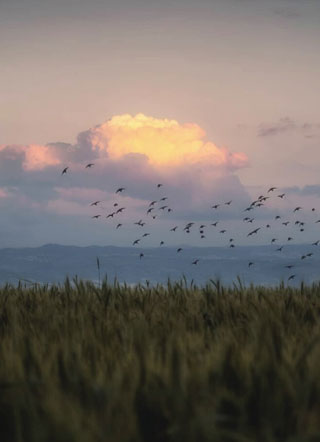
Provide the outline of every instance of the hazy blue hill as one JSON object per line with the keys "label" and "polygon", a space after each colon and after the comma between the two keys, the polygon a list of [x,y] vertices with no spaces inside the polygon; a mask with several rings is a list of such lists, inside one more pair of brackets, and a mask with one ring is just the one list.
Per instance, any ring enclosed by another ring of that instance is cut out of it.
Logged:
{"label": "hazy blue hill", "polygon": [[[119,281],[131,284],[148,280],[152,283],[165,282],[169,277],[174,280],[179,278],[184,274],[189,282],[193,279],[196,283],[204,283],[210,279],[220,278],[226,284],[232,283],[239,276],[247,285],[252,282],[256,284],[275,285],[282,280],[287,281],[289,274],[296,274],[295,284],[300,283],[302,279],[307,283],[311,283],[320,279],[320,249],[314,246],[306,245],[294,245],[286,246],[282,252],[275,252],[276,247],[268,245],[262,246],[237,247],[233,249],[218,247],[184,247],[182,252],[178,254],[175,248],[170,247],[162,248],[144,248],[105,246],[96,246],[82,247],[49,244],[36,248],[8,248],[0,250],[0,284],[7,282],[16,283],[21,279],[40,282],[62,282],[68,274],[71,277],[77,276],[84,279],[98,280],[98,275],[96,257],[100,260],[101,277],[107,274],[109,281],[116,277]],[[301,256],[311,251],[315,254],[311,257],[301,261]],[[295,268],[288,270],[284,266],[288,264],[294,264]],[[200,259],[197,266],[191,264],[194,259]],[[248,261],[253,261],[254,265],[249,270]],[[140,261],[139,256],[142,251],[144,256]]]}

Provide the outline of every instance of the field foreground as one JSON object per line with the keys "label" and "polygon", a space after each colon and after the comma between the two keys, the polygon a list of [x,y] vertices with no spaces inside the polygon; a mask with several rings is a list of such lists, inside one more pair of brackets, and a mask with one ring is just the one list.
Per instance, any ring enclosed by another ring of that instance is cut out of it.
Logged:
{"label": "field foreground", "polygon": [[227,290],[215,281],[202,288],[186,285],[183,281],[153,288],[146,286],[127,287],[103,282],[100,289],[86,282],[68,280],[62,286],[6,287],[0,288],[0,440],[6,442],[65,442],[206,441],[229,442],[270,441],[311,442],[320,441],[320,285],[295,289],[282,286],[274,289],[259,287],[242,287],[240,282]]}

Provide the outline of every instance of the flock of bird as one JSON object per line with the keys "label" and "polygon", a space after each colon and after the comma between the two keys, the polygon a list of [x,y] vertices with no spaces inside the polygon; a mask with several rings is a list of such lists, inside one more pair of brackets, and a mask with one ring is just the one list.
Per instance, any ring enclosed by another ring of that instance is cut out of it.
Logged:
{"label": "flock of bird", "polygon": [[[255,218],[247,215],[256,209],[264,206],[267,201],[274,195],[282,201],[287,195],[284,193],[279,193],[277,187],[273,186],[267,190],[266,195],[261,195],[256,199],[243,209],[243,222],[251,225],[255,222]],[[168,204],[168,197],[160,194],[163,187],[163,183],[154,183],[155,189],[158,193],[158,199],[150,201],[146,208],[145,215],[151,219],[155,220],[160,212],[170,213],[174,210]],[[291,223],[297,228],[299,232],[304,232],[306,222],[298,219],[282,221],[280,215],[276,215],[274,219],[286,227]],[[119,202],[113,203],[113,210],[104,217],[107,219],[113,219],[126,210],[126,207],[119,207]],[[224,207],[229,207],[232,203],[232,199],[225,202],[213,204],[210,208],[215,212]],[[250,230],[247,234],[247,238],[258,234],[263,228],[267,229],[271,229],[271,225],[267,223],[264,227],[260,226]],[[188,222],[182,227],[182,231],[188,234],[195,228],[196,222]],[[151,235],[149,232],[144,232],[141,236],[133,240],[132,246],[139,245],[141,240]],[[200,239],[206,238],[205,233],[206,225],[201,223],[199,229]],[[300,259],[303,260],[310,258],[314,255],[313,251],[308,250],[305,254],[301,255]],[[133,223],[133,224],[142,228],[148,223],[145,220],[141,219]],[[121,195],[125,193],[126,187],[120,187],[115,190],[115,195]],[[100,208],[103,201],[97,200],[89,204],[92,207]],[[234,238],[230,237],[227,243],[230,248],[236,247]],[[294,215],[302,211],[302,207],[298,206],[291,210]],[[298,275],[290,272],[287,279],[289,281],[293,280]],[[91,216],[92,219],[97,219],[105,216],[100,213]],[[288,264],[283,267],[290,270],[297,266],[294,264]],[[180,226],[176,225],[168,230],[175,233]],[[95,163],[89,163],[84,166],[85,169],[91,169]],[[217,228],[220,221],[213,221],[210,226]],[[60,174],[65,175],[69,171],[69,167],[65,167]],[[124,225],[119,221],[115,227],[116,231]],[[317,240],[309,245],[313,246],[319,246],[320,240]],[[190,263],[193,265],[198,265],[200,259],[195,259]],[[222,235],[227,233],[227,229],[223,228],[218,231]],[[282,252],[284,245],[276,247],[275,251]],[[255,263],[249,260],[248,265],[249,269],[253,267]],[[271,238],[271,244],[276,244],[278,240],[277,238]],[[184,249],[178,246],[176,253],[181,253]],[[295,238],[288,236],[286,242],[289,243]],[[142,251],[139,255],[140,260],[145,257]],[[161,240],[159,245],[164,247],[165,241]],[[320,219],[316,219],[315,223],[320,223]],[[315,213],[315,207],[310,210]]]}

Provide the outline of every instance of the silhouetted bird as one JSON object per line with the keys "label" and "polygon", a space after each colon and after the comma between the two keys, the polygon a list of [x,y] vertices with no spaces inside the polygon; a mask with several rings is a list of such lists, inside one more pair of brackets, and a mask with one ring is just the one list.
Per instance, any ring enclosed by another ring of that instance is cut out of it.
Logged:
{"label": "silhouetted bird", "polygon": [[123,207],[119,208],[116,212],[116,214],[124,212],[122,211],[125,210],[125,207]]}
{"label": "silhouetted bird", "polygon": [[271,243],[273,243],[278,240],[275,238],[274,237],[271,241]]}
{"label": "silhouetted bird", "polygon": [[306,254],[306,257],[309,257],[313,256],[313,253],[310,253]]}
{"label": "silhouetted bird", "polygon": [[151,234],[149,233],[145,233],[141,236],[144,237],[148,236]]}
{"label": "silhouetted bird", "polygon": [[139,256],[141,260],[142,257],[144,257],[144,254],[142,253],[141,252]]}
{"label": "silhouetted bird", "polygon": [[219,222],[217,221],[213,223],[211,223],[211,227],[212,226],[216,227]]}
{"label": "silhouetted bird", "polygon": [[221,232],[220,233],[224,234],[225,232],[226,234],[226,230],[224,229],[219,231]]}
{"label": "silhouetted bird", "polygon": [[96,201],[92,203],[91,202],[90,206],[96,206],[102,201]]}
{"label": "silhouetted bird", "polygon": [[283,250],[283,246],[280,247],[275,250],[281,252]]}
{"label": "silhouetted bird", "polygon": [[267,223],[266,228],[271,228],[270,224],[268,224]]}
{"label": "silhouetted bird", "polygon": [[100,213],[99,215],[92,216],[92,218],[99,219],[97,218],[101,217]]}
{"label": "silhouetted bird", "polygon": [[318,240],[313,243],[312,244],[312,245],[317,246],[318,246],[318,245],[320,241],[320,240]]}
{"label": "silhouetted bird", "polygon": [[168,199],[168,197],[164,197],[160,199],[160,201],[164,201]]}
{"label": "silhouetted bird", "polygon": [[288,281],[292,280],[297,276],[293,274],[294,275],[290,275],[288,279]]}
{"label": "silhouetted bird", "polygon": [[123,187],[121,187],[117,189],[116,192],[117,193],[121,193],[126,189]]}
{"label": "silhouetted bird", "polygon": [[90,163],[86,165],[85,168],[90,168],[94,166],[94,163]]}
{"label": "silhouetted bird", "polygon": [[139,243],[140,241],[140,239],[135,239],[137,240],[133,241],[133,245],[135,245]]}
{"label": "silhouetted bird", "polygon": [[66,174],[68,169],[69,169],[69,167],[65,167],[62,171],[61,175],[62,175]]}
{"label": "silhouetted bird", "polygon": [[165,205],[165,206],[160,207],[159,210],[163,210],[167,208],[168,206]]}
{"label": "silhouetted bird", "polygon": [[275,215],[275,220],[277,220],[281,218],[281,216],[277,215],[276,217]]}
{"label": "silhouetted bird", "polygon": [[294,239],[292,237],[288,237],[287,241],[292,241]]}
{"label": "silhouetted bird", "polygon": [[281,223],[286,226],[289,226],[287,225],[291,222],[290,221],[286,221],[286,222]]}
{"label": "silhouetted bird", "polygon": [[161,241],[160,244],[160,246],[164,245],[164,241]]}
{"label": "silhouetted bird", "polygon": [[116,229],[120,228],[122,225],[120,222],[116,227]]}
{"label": "silhouetted bird", "polygon": [[113,207],[117,207],[118,205],[118,203],[115,203],[114,202]]}
{"label": "silhouetted bird", "polygon": [[227,202],[224,202],[226,203],[224,204],[229,206],[232,202],[232,200],[231,200]]}
{"label": "silhouetted bird", "polygon": [[178,227],[179,226],[176,226],[172,228],[169,230],[175,232]]}
{"label": "silhouetted bird", "polygon": [[248,265],[249,268],[253,265],[255,264],[253,262],[249,262]]}
{"label": "silhouetted bird", "polygon": [[314,208],[312,208],[313,213],[316,209]]}
{"label": "silhouetted bird", "polygon": [[150,201],[149,207],[150,207],[157,203],[157,201],[152,201],[151,203]]}
{"label": "silhouetted bird", "polygon": [[193,265],[197,265],[197,264],[199,261],[199,259],[197,259],[192,262]]}
{"label": "silhouetted bird", "polygon": [[182,251],[182,248],[178,248],[177,250],[177,254],[178,253]]}
{"label": "silhouetted bird", "polygon": [[219,204],[217,204],[213,206],[210,208],[216,209],[221,205]]}
{"label": "silhouetted bird", "polygon": [[285,195],[285,193],[278,195],[279,198],[283,199]]}
{"label": "silhouetted bird", "polygon": [[303,208],[299,206],[297,207],[293,210],[294,213],[302,209]]}
{"label": "silhouetted bird", "polygon": [[272,192],[278,188],[276,187],[271,187],[270,189],[269,187],[268,193],[271,192]]}
{"label": "silhouetted bird", "polygon": [[113,212],[109,214],[105,217],[108,219],[109,218],[113,218],[113,217],[115,214],[115,212]]}
{"label": "silhouetted bird", "polygon": [[256,228],[256,229],[250,232],[249,232],[247,236],[252,236],[253,234],[257,234],[260,229],[261,228]]}
{"label": "silhouetted bird", "polygon": [[163,184],[159,183],[158,185],[157,183],[157,188],[159,188],[163,186]]}
{"label": "silhouetted bird", "polygon": [[147,214],[151,213],[152,209],[153,211],[154,209],[155,208],[151,207],[147,210]]}
{"label": "silhouetted bird", "polygon": [[290,269],[296,266],[292,265],[286,265],[285,268]]}

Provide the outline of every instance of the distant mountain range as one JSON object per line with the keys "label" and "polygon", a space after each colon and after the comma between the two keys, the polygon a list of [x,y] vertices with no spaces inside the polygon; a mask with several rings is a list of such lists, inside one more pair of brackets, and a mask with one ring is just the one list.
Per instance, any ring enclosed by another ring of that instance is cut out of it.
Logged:
{"label": "distant mountain range", "polygon": [[[278,285],[281,281],[287,282],[289,275],[297,275],[289,284],[296,285],[303,281],[308,284],[320,281],[320,247],[307,245],[286,245],[280,253],[275,246],[238,246],[234,248],[212,247],[196,247],[180,246],[184,249],[177,254],[177,248],[170,247],[160,248],[146,248],[103,246],[82,247],[49,244],[36,248],[12,248],[0,249],[0,285],[7,283],[17,284],[19,280],[28,282],[51,283],[62,283],[67,275],[71,278],[75,277],[98,282],[97,258],[99,258],[101,279],[106,276],[111,283],[116,277],[119,282],[124,282],[128,284],[145,283],[147,279],[151,284],[164,283],[169,279],[174,280],[180,279],[184,275],[189,283],[193,280],[196,284],[204,284],[211,279],[215,280],[219,278],[222,283],[229,285],[237,281],[238,275],[244,284]],[[312,257],[300,258],[309,252],[313,253]],[[292,269],[285,268],[286,265],[295,265]],[[195,259],[199,260],[197,265],[191,264]],[[253,262],[253,266],[248,266],[249,262]],[[145,255],[140,259],[140,253]]]}

